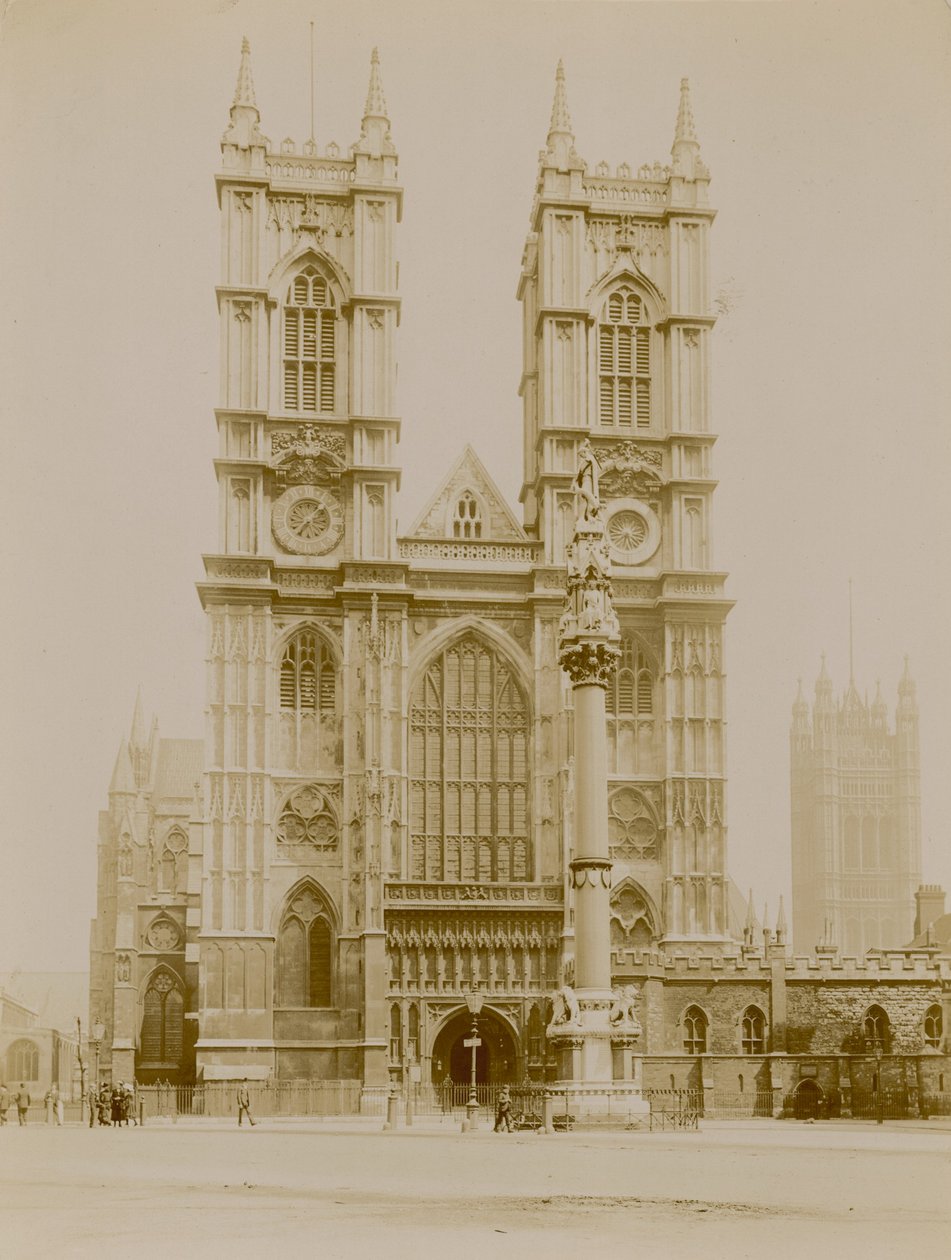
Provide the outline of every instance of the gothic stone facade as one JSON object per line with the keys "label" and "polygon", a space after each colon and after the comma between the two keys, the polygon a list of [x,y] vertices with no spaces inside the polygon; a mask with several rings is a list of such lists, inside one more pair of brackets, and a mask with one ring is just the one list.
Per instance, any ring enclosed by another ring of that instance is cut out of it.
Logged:
{"label": "gothic stone facade", "polygon": [[[478,1073],[489,1080],[544,1073],[548,993],[571,976],[573,926],[566,872],[573,853],[572,697],[556,653],[580,443],[589,438],[598,460],[622,637],[620,666],[607,691],[608,813],[614,866],[611,928],[618,979],[640,981],[646,1051],[680,1080],[688,1054],[780,1051],[772,995],[779,962],[740,962],[726,866],[724,576],[712,567],[712,446],[708,400],[710,313],[708,238],[713,212],[684,82],[670,165],[588,169],[575,150],[560,66],[547,144],[541,153],[518,293],[524,310],[524,511],[521,523],[468,447],[405,535],[397,534],[396,242],[403,197],[375,53],[360,137],[348,152],[262,136],[245,47],[218,180],[222,235],[219,443],[220,545],[199,588],[208,623],[206,729],[197,794],[178,742],[176,784],[160,793],[161,748],[140,729],[123,749],[101,830],[99,916],[93,928],[93,1009],[107,1024],[104,1064],[115,1077],[346,1077],[374,1087],[419,1061],[424,1079],[462,1078],[467,991],[485,994]],[[922,1016],[942,984],[931,971],[921,987]]]}

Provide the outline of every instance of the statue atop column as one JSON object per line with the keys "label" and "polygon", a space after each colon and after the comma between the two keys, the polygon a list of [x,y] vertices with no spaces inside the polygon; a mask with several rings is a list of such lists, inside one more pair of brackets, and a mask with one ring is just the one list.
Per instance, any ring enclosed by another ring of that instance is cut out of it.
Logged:
{"label": "statue atop column", "polygon": [[574,534],[566,553],[568,571],[566,608],[559,625],[559,661],[574,682],[592,681],[606,687],[619,655],[619,625],[612,601],[610,557],[605,533],[603,512],[599,491],[599,464],[590,440],[586,437],[579,447],[579,465],[572,484],[576,494],[576,516]]}

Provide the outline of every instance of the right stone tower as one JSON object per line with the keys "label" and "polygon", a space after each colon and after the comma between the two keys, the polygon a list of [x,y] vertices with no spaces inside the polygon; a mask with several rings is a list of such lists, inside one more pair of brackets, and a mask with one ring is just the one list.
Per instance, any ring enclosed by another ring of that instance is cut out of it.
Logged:
{"label": "right stone tower", "polygon": [[810,951],[821,941],[837,944],[844,954],[859,956],[871,948],[898,948],[910,940],[914,931],[915,895],[921,876],[920,765],[916,688],[906,665],[899,684],[894,733],[890,730],[887,707],[878,688],[871,706],[859,695],[853,679],[838,702],[823,657],[812,713],[800,690],[793,707],[791,734],[791,837],[793,880],[793,934],[796,951]]}
{"label": "right stone tower", "polygon": [[[526,531],[541,542],[536,588],[558,585],[576,518],[572,482],[582,442],[589,439],[597,465],[620,633],[620,660],[606,691],[608,822],[616,909],[629,885],[631,923],[640,913],[664,942],[723,940],[729,932],[726,844],[723,625],[731,604],[724,597],[725,573],[714,571],[712,551],[713,443],[709,422],[709,364],[712,315],[708,261],[710,227],[715,214],[708,202],[709,173],[700,156],[687,83],[683,79],[670,164],[589,168],[578,155],[567,104],[564,69],[559,62],[549,133],[540,160],[518,295],[523,305],[524,513]],[[618,912],[612,934],[628,932],[624,913]]]}

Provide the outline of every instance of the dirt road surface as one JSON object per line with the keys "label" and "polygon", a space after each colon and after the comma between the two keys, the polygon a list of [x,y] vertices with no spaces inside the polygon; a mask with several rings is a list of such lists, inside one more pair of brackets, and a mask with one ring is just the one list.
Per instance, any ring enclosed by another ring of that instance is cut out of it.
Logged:
{"label": "dirt road surface", "polygon": [[776,1124],[707,1126],[699,1133],[460,1134],[451,1130],[379,1132],[380,1125],[260,1122],[254,1129],[193,1124],[121,1129],[6,1127],[0,1131],[0,1254],[8,1260],[30,1257],[154,1258],[337,1257],[499,1258],[626,1257],[797,1260],[883,1260],[917,1254],[951,1254],[951,1131],[913,1127]]}

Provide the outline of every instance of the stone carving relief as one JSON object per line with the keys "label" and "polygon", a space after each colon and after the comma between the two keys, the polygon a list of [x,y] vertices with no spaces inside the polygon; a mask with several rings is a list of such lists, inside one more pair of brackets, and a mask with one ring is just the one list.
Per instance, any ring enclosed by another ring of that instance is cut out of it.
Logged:
{"label": "stone carving relief", "polygon": [[656,494],[666,480],[662,471],[662,457],[659,451],[642,447],[628,440],[598,450],[597,456],[600,467],[600,485],[604,495],[610,498],[625,497],[648,499]]}
{"label": "stone carving relief", "polygon": [[296,429],[271,434],[271,466],[279,485],[336,483],[346,464],[346,440],[341,433],[308,422]]}
{"label": "stone carving relief", "polygon": [[291,796],[283,808],[275,832],[278,842],[287,849],[308,848],[314,851],[327,851],[337,847],[339,834],[335,813],[324,791],[312,783],[302,787]]}
{"label": "stone carving relief", "polygon": [[657,857],[657,825],[654,812],[642,793],[634,788],[625,787],[613,793],[609,800],[609,837],[611,858],[623,860],[642,860]]}
{"label": "stone carving relief", "polygon": [[551,1023],[554,1026],[580,1025],[581,1021],[581,1013],[579,1004],[572,986],[566,985],[554,992],[552,999],[553,1003],[553,1013]]}
{"label": "stone carving relief", "polygon": [[625,985],[613,990],[613,1002],[609,1016],[609,1022],[616,1027],[622,1027],[633,1036],[639,1036],[642,1030],[636,1011],[639,988],[635,985]]}
{"label": "stone carving relief", "polygon": [[115,971],[117,983],[124,984],[129,983],[131,979],[132,963],[130,955],[126,953],[117,953],[115,961]]}

